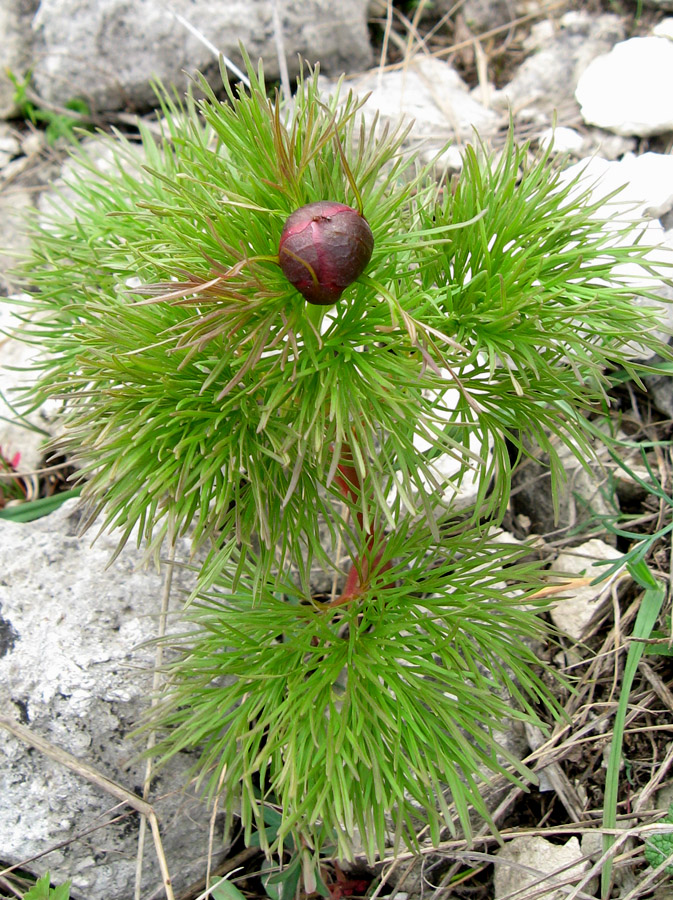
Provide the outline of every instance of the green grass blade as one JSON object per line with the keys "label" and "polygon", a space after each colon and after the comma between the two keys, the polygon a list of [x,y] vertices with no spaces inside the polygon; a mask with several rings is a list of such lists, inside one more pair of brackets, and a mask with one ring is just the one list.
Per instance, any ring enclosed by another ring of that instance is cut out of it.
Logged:
{"label": "green grass blade", "polygon": [[[603,817],[603,829],[616,829],[619,776],[625,721],[631,689],[645,645],[643,641],[649,638],[659,615],[666,593],[664,586],[658,583],[645,563],[641,562],[627,567],[636,582],[645,589],[634,627],[624,669],[619,702],[614,725],[607,770]],[[608,899],[610,887],[613,861],[611,857],[605,860],[602,872],[601,895],[604,900]],[[608,851],[614,842],[614,834],[604,834],[603,841],[604,852]]]}
{"label": "green grass blade", "polygon": [[80,495],[82,488],[78,487],[67,491],[55,494],[49,497],[27,502],[0,510],[0,519],[21,523],[33,521],[49,514],[57,509],[66,501]]}

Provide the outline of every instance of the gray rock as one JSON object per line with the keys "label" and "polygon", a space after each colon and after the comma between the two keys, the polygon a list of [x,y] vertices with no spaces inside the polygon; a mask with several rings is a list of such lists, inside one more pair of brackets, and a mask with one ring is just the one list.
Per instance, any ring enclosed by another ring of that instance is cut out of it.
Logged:
{"label": "gray rock", "polygon": [[[615,575],[608,581],[604,581],[599,584],[575,584],[565,589],[562,597],[554,602],[551,612],[552,621],[561,631],[580,641],[600,606],[602,601],[609,593],[615,580]],[[565,551],[559,555],[552,567],[553,573],[567,576],[570,581],[582,576],[592,580],[598,577],[605,571],[605,567],[596,566],[596,563],[619,559],[622,553],[600,539],[592,539],[573,549]]]}
{"label": "gray rock", "polygon": [[[471,96],[466,84],[449,64],[439,59],[418,56],[412,58],[404,69],[384,72],[373,70],[348,81],[346,86],[359,96],[369,95],[362,114],[371,122],[375,114],[379,114],[379,124],[393,126],[401,122],[414,124],[407,143],[418,148],[422,159],[427,161],[435,156],[449,140],[458,145],[473,140],[475,131],[484,139],[495,132],[504,121],[500,115],[482,105]],[[336,90],[336,82],[320,77],[320,89],[328,95]],[[441,161],[460,168],[460,155],[456,147],[450,147],[458,156]],[[347,91],[341,91],[344,99]]]}
{"label": "gray rock", "polygon": [[31,22],[40,4],[39,0],[0,0],[0,117],[7,117],[15,111],[14,97],[15,91],[14,85],[6,75],[7,69],[19,77],[23,76],[33,62],[32,47]]}
{"label": "gray rock", "polygon": [[[435,21],[444,16],[454,17],[457,13],[462,16],[465,22],[470,29],[477,33],[504,25],[521,15],[523,6],[520,0],[466,0],[457,7],[455,0],[432,0],[424,9],[424,18],[431,18]],[[534,5],[530,2],[527,6]]]}
{"label": "gray rock", "polygon": [[[660,374],[656,375],[649,375],[644,378],[644,382],[647,388],[648,395],[654,403],[655,407],[667,417],[673,419],[673,378],[668,374]],[[649,362],[655,365],[668,362],[659,356]]]}
{"label": "gray rock", "polygon": [[[460,10],[469,28],[476,32],[488,30],[505,25],[518,17],[521,4],[513,0],[466,0]],[[448,8],[455,8],[455,4],[447,1],[444,5]]]}
{"label": "gray rock", "polygon": [[[511,895],[521,896],[525,895],[525,888],[529,885],[537,900],[564,900],[568,893],[563,888],[553,889],[554,883],[576,884],[590,866],[590,862],[583,857],[577,837],[572,837],[563,845],[554,844],[539,836],[516,837],[497,853],[498,863],[495,867],[494,886],[494,900],[499,900]],[[559,869],[563,869],[562,873],[555,875],[550,874]],[[551,890],[540,892],[543,887],[551,887]]]}
{"label": "gray rock", "polygon": [[[147,708],[152,687],[153,648],[139,645],[156,636],[161,587],[159,574],[140,569],[141,551],[127,547],[111,567],[105,569],[116,542],[114,536],[102,535],[92,548],[90,538],[77,537],[80,517],[74,500],[51,516],[26,525],[0,520],[0,708],[53,744],[59,746],[137,794],[142,788],[145,766],[135,758],[144,745],[126,738]],[[59,765],[0,729],[0,855],[5,863],[17,863],[93,827],[104,826],[50,853],[40,870],[49,869],[56,883],[72,877],[74,895],[92,900],[126,900],[133,895],[139,816],[70,770]],[[190,882],[204,875],[210,813],[189,784],[190,758],[182,755],[156,774],[149,800],[158,812],[166,856],[177,894]],[[161,885],[152,841],[148,834],[143,871],[143,897]],[[179,605],[179,590],[189,587],[184,571],[176,570],[173,608]],[[222,834],[215,834],[215,847],[222,850]]]}
{"label": "gray rock", "polygon": [[[215,85],[220,84],[217,60],[212,52],[170,13],[180,14],[222,53],[242,64],[238,43],[244,44],[253,62],[262,57],[268,77],[274,79],[279,73],[270,0],[230,0],[226,3],[214,3],[209,0],[177,0],[168,5],[161,0],[130,2],[123,0],[43,0],[34,22],[34,78],[38,93],[49,101],[61,103],[80,96],[96,111],[154,106],[150,80],[157,78],[182,90],[195,70],[203,71]],[[298,55],[312,63],[319,61],[324,71],[338,73],[366,68],[372,60],[366,21],[367,0],[342,0],[338,5],[328,0],[278,0],[286,54],[291,73],[298,71]]]}
{"label": "gray rock", "polygon": [[624,36],[623,25],[617,15],[607,14],[594,17],[587,12],[567,12],[562,18],[558,28],[553,28],[549,22],[541,23],[533,32],[533,39],[529,46],[536,51],[519,68],[512,81],[495,96],[494,103],[500,106],[509,106],[523,118],[530,118],[549,124],[557,111],[562,121],[565,115],[571,113],[573,119],[577,109],[573,94],[581,74],[595,56],[606,52]]}

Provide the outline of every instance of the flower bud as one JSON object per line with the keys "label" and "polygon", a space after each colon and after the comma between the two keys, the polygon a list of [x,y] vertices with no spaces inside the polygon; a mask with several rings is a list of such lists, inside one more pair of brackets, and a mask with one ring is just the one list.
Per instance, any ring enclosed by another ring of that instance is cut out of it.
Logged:
{"label": "flower bud", "polygon": [[285,276],[310,304],[331,305],[337,302],[344,290],[363,273],[372,255],[374,240],[372,232],[366,220],[355,210],[343,204],[329,201],[319,201],[299,208],[289,216],[284,225],[279,244],[279,264]]}

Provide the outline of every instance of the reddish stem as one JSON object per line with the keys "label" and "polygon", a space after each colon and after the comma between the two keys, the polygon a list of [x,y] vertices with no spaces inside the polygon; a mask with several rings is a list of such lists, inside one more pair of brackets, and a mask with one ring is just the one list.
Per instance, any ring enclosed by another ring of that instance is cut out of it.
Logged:
{"label": "reddish stem", "polygon": [[[353,464],[353,460],[352,453],[349,447],[344,447],[341,453],[341,461],[337,467],[337,474],[335,476],[335,481],[345,499],[352,501],[355,505],[358,502],[360,496],[361,486],[360,479],[357,471]],[[356,517],[361,530],[363,527],[363,512],[359,510]]]}
{"label": "reddish stem", "polygon": [[[370,564],[369,559],[377,541],[377,533],[371,528],[366,534],[366,545],[356,564],[352,562],[342,593],[331,602],[330,606],[338,606],[343,605],[360,596],[369,584],[371,571],[375,571],[381,559],[385,545],[380,549]],[[347,446],[342,449],[340,462],[337,467],[335,481],[345,499],[357,504],[360,499],[362,487],[358,472],[353,463],[353,458],[351,449]],[[355,517],[362,532],[364,525],[364,514],[360,508]],[[389,569],[392,563],[387,562],[381,571]]]}

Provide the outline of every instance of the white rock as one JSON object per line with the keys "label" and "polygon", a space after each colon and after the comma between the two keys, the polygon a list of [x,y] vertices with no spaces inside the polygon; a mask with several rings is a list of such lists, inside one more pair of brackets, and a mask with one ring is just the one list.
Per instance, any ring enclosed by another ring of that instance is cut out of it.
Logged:
{"label": "white rock", "polygon": [[[242,66],[238,43],[244,44],[254,65],[260,57],[270,80],[279,76],[271,0],[229,0],[220,3],[209,0],[135,0],[42,0],[33,24],[33,34],[24,34],[25,43],[33,42],[34,79],[39,94],[49,101],[63,103],[74,97],[81,97],[97,110],[139,108],[156,103],[149,82],[157,78],[182,90],[194,70],[206,71],[214,85],[221,85],[216,55],[171,14],[180,14],[221,52]],[[298,72],[299,56],[314,64],[319,61],[324,71],[337,74],[365,69],[372,61],[367,24],[367,0],[311,0],[281,4],[281,16],[285,53],[291,73]],[[0,0],[12,6],[17,0]]]}
{"label": "white rock", "polygon": [[[673,195],[673,155],[648,152],[639,156],[629,153],[620,161],[610,161],[597,157],[587,158],[568,168],[563,175],[564,180],[571,180],[577,175],[582,174],[582,189],[591,188],[593,201],[606,198],[606,204],[596,215],[601,217],[613,213],[617,214],[616,222],[623,224],[650,215],[650,210],[664,205]],[[608,200],[608,195],[617,190],[620,194]]]}
{"label": "white rock", "polygon": [[[490,470],[491,439],[485,446],[481,436],[476,431],[470,431],[468,442],[468,450],[473,458],[466,461],[466,453],[443,453],[437,456],[428,463],[429,472],[435,484],[431,483],[422,471],[418,478],[430,494],[436,490],[435,485],[439,485],[439,496],[442,506],[450,505],[455,509],[464,509],[471,505],[477,498],[485,471]],[[455,421],[453,411],[458,407],[461,397],[459,389],[452,387],[441,393],[441,401],[434,410],[436,420],[450,422]],[[437,445],[431,435],[426,436],[417,431],[414,435],[413,442],[415,448],[422,453],[427,453]],[[432,402],[440,397],[436,390],[424,391],[424,397]],[[447,383],[453,384],[454,380],[446,369],[440,370]],[[465,375],[473,368],[469,366],[465,369]],[[391,502],[395,494],[394,489],[391,495]]]}
{"label": "white rock", "polygon": [[[132,743],[126,738],[148,706],[152,685],[153,647],[137,647],[156,636],[162,582],[156,572],[139,569],[142,552],[130,544],[111,567],[106,567],[117,539],[104,533],[91,548],[91,538],[78,538],[79,515],[74,500],[50,516],[26,525],[0,520],[0,710],[20,721],[49,742],[64,749],[131,790],[142,789],[145,765],[136,758],[144,742]],[[116,808],[117,800],[68,769],[33,750],[0,727],[0,845],[3,862],[12,864],[40,854],[94,824],[105,826],[50,853],[39,872],[49,868],[54,882],[73,879],[73,895],[91,900],[128,900],[133,894],[139,821],[135,813],[105,825],[128,807]],[[156,775],[150,799],[159,813],[164,846],[177,894],[205,872],[209,815],[205,803],[194,795],[188,772],[194,757],[179,756]],[[161,885],[151,837],[146,846],[142,897],[148,897]],[[173,609],[180,604],[179,592],[192,586],[185,570],[176,570]],[[222,849],[222,836],[218,833],[215,845]]]}
{"label": "white rock", "polygon": [[670,17],[663,20],[656,25],[653,30],[653,35],[666,38],[673,39],[673,18]]}
{"label": "white rock", "polygon": [[8,335],[22,327],[18,315],[26,315],[26,311],[20,302],[2,298],[0,305],[0,450],[6,459],[12,459],[18,453],[20,458],[16,468],[19,473],[32,472],[40,466],[44,453],[44,446],[52,431],[54,408],[42,407],[27,414],[23,425],[16,411],[23,395],[21,390],[31,383],[35,377],[30,371],[37,348]]}
{"label": "white rock", "polygon": [[494,104],[500,108],[511,107],[516,117],[540,123],[550,123],[557,112],[575,111],[574,92],[581,74],[593,58],[607,51],[624,36],[623,25],[618,16],[608,14],[593,16],[584,11],[570,11],[561,17],[560,23],[540,23],[533,31],[531,48],[537,48],[518,68],[512,79],[495,97]]}
{"label": "white rock", "polygon": [[[506,844],[504,848],[497,853],[498,862],[495,866],[494,885],[494,900],[499,900],[515,893],[517,897],[524,897],[523,889],[535,884],[535,900],[566,900],[567,890],[553,888],[542,893],[537,892],[543,888],[561,882],[576,884],[589,867],[591,863],[583,858],[577,837],[572,837],[563,845],[554,844],[539,836],[526,836],[516,838]],[[563,870],[555,875],[551,875],[559,869]],[[508,861],[517,865],[511,866],[507,865]],[[531,886],[531,897],[534,890]]]}
{"label": "white rock", "polygon": [[562,153],[567,152],[579,155],[585,145],[585,138],[572,128],[564,127],[559,126],[555,128],[549,128],[542,132],[538,139],[541,146],[545,147],[551,143],[553,151]]}
{"label": "white rock", "polygon": [[[360,96],[371,93],[362,113],[371,120],[375,113],[379,113],[381,123],[415,122],[410,139],[424,148],[424,159],[433,156],[450,140],[460,143],[473,140],[475,129],[483,138],[494,132],[502,118],[473,99],[466,84],[448,63],[434,58],[416,56],[403,69],[385,72],[374,70],[346,81],[346,86]],[[328,94],[335,90],[335,83],[320,77],[321,90]],[[455,158],[450,161],[455,166]]]}
{"label": "white rock", "polygon": [[575,94],[585,121],[623,135],[651,136],[673,130],[673,92],[669,89],[673,81],[673,42],[664,37],[649,36],[635,38],[619,43],[608,53],[593,60],[580,77]]}
{"label": "white rock", "polygon": [[4,123],[0,123],[0,169],[10,162],[13,157],[17,156],[20,151],[20,144],[16,136],[10,132]]}
{"label": "white rock", "polygon": [[[596,611],[601,600],[609,591],[617,575],[596,585],[572,586],[565,589],[563,597],[555,602],[551,610],[551,617],[555,625],[565,633],[576,639],[580,639]],[[560,554],[552,567],[553,573],[574,578],[585,577],[593,580],[601,575],[606,568],[594,565],[599,561],[618,559],[623,555],[613,547],[598,539],[593,539],[578,547]]]}
{"label": "white rock", "polygon": [[[593,214],[594,218],[610,219],[605,226],[613,246],[632,246],[637,243],[642,247],[651,249],[646,257],[654,272],[661,275],[663,281],[659,287],[642,266],[634,262],[615,267],[614,272],[626,285],[634,288],[634,305],[652,306],[655,301],[639,296],[638,289],[646,289],[658,293],[663,300],[660,306],[662,329],[657,336],[666,342],[673,325],[673,309],[671,291],[663,280],[672,276],[673,253],[671,247],[666,245],[664,228],[659,221],[650,217],[661,208],[665,210],[673,195],[673,156],[649,152],[638,156],[629,153],[622,161],[609,161],[596,157],[584,159],[564,171],[561,178],[566,182],[579,178],[576,188],[571,192],[571,199],[588,190],[592,202],[604,201]],[[643,347],[633,346],[631,356],[649,358],[652,354]],[[621,229],[625,229],[623,234],[616,234]],[[609,196],[616,191],[620,192],[615,196]]]}

